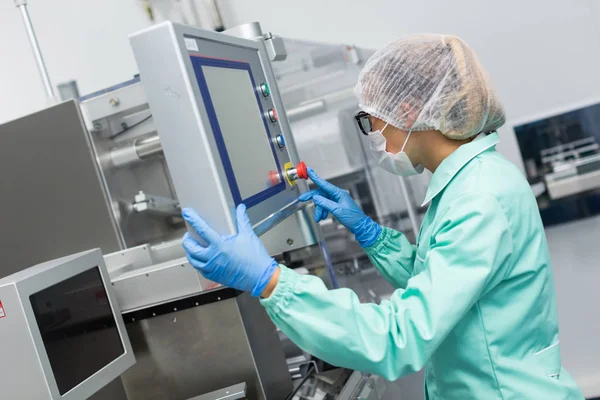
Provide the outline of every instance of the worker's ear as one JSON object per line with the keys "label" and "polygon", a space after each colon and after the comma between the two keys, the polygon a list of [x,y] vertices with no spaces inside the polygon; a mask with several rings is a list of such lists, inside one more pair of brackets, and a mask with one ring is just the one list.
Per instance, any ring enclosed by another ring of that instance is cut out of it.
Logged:
{"label": "worker's ear", "polygon": [[403,128],[410,130],[416,121],[419,115],[419,110],[415,109],[415,107],[407,103],[403,103],[399,105],[400,111],[400,115],[404,116],[405,125]]}

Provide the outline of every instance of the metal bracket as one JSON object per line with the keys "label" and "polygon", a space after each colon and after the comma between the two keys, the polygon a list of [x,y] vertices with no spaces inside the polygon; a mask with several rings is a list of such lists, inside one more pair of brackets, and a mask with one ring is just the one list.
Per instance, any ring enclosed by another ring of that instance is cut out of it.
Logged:
{"label": "metal bracket", "polygon": [[170,198],[155,196],[147,194],[140,190],[134,199],[133,208],[137,212],[146,212],[161,216],[177,216],[181,213],[179,202]]}
{"label": "metal bracket", "polygon": [[287,59],[287,52],[282,38],[275,36],[271,33],[267,33],[262,36],[264,37],[266,48],[269,55],[271,61],[281,61]]}
{"label": "metal bracket", "polygon": [[230,35],[255,40],[264,40],[266,49],[269,55],[270,61],[281,61],[287,59],[287,52],[282,38],[275,36],[269,32],[263,34],[260,23],[256,22],[244,24],[227,30],[223,33]]}

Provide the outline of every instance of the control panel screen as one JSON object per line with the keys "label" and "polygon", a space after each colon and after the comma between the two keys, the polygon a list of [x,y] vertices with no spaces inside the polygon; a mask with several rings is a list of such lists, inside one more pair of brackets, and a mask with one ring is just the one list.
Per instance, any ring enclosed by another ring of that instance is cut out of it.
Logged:
{"label": "control panel screen", "polygon": [[95,267],[47,288],[30,296],[30,300],[59,392],[63,395],[113,361],[125,352],[116,323],[99,270]]}
{"label": "control panel screen", "polygon": [[223,140],[240,197],[242,202],[264,191],[281,182],[281,180],[273,181],[273,175],[278,176],[279,170],[265,122],[264,116],[258,101],[256,91],[249,70],[245,68],[209,65],[202,65],[202,71],[218,123],[218,127]]}

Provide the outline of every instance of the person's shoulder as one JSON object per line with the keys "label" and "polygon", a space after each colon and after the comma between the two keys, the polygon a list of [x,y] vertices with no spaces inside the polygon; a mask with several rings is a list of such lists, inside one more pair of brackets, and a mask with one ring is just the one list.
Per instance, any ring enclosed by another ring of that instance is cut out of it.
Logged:
{"label": "person's shoulder", "polygon": [[482,153],[476,159],[475,167],[478,174],[477,185],[477,189],[498,197],[503,197],[507,195],[518,195],[516,194],[528,195],[532,194],[531,188],[523,173],[518,167],[494,150]]}
{"label": "person's shoulder", "polygon": [[450,202],[454,199],[467,196],[472,199],[480,199],[483,203],[491,198],[495,199],[503,208],[515,206],[519,199],[528,200],[533,196],[532,190],[520,169],[493,149],[479,154],[468,163],[457,173],[445,194],[446,200]]}

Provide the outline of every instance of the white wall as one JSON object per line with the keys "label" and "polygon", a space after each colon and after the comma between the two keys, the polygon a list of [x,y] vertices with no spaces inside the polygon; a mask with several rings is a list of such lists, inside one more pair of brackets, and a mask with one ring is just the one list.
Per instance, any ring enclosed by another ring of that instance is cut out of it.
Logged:
{"label": "white wall", "polygon": [[[453,33],[462,37],[474,47],[488,71],[507,110],[509,121],[508,127],[502,130],[500,150],[518,165],[522,164],[510,121],[521,121],[600,98],[600,2],[593,0],[507,0],[501,1],[449,0],[305,0],[301,1],[261,0],[219,0],[228,27],[255,20],[261,21],[263,28],[284,36],[330,42],[341,42],[376,48],[406,33],[425,32]],[[76,79],[83,94],[129,79],[137,71],[127,38],[129,33],[148,26],[149,22],[139,0],[29,0],[31,13],[53,82]],[[551,246],[556,271],[564,360],[588,395],[600,396],[600,369],[599,326],[588,324],[588,318],[597,319],[593,303],[600,304],[593,283],[587,291],[577,291],[579,278],[573,264],[585,269],[585,282],[600,283],[599,251],[591,244],[585,248],[574,246],[558,247],[560,243],[582,243],[560,227],[552,230]],[[11,0],[3,0],[0,6],[0,123],[44,107],[44,95],[18,13]],[[597,237],[598,224],[583,224],[578,231],[582,237]]]}
{"label": "white wall", "polygon": [[[29,10],[53,84],[76,78],[82,95],[129,79],[138,71],[126,35],[150,25],[141,6],[142,2],[135,0],[105,0],[99,1],[83,0],[29,0]],[[45,95],[19,13],[12,0],[2,0],[0,7],[0,123],[13,119],[45,107]]]}

